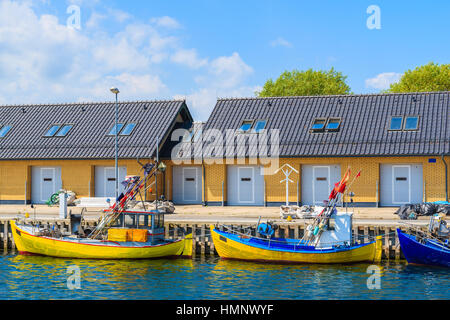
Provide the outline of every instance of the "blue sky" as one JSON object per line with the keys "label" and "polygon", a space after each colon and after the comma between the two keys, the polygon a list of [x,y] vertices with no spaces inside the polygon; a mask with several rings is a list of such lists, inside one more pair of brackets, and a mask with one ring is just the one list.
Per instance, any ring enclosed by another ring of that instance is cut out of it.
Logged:
{"label": "blue sky", "polygon": [[[448,40],[450,3],[446,1],[370,1],[359,0],[337,1],[228,0],[156,1],[81,0],[61,1],[44,0],[26,1],[0,0],[0,104],[102,101],[112,98],[107,88],[117,85],[121,90],[120,98],[124,100],[143,100],[185,98],[196,120],[206,120],[218,97],[254,96],[268,78],[275,78],[285,70],[328,69],[332,67],[348,76],[347,81],[354,93],[375,93],[385,88],[405,71],[430,62],[449,63],[450,44]],[[367,24],[369,5],[379,6],[381,29],[368,29]],[[67,21],[74,13],[66,10],[74,5],[80,10],[80,28],[69,28]]]}

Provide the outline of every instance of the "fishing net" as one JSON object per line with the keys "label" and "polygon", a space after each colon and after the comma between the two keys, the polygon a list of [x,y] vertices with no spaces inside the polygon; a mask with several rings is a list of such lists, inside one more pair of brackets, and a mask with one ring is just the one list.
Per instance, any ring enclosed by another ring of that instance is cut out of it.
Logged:
{"label": "fishing net", "polygon": [[450,204],[422,203],[424,204],[408,204],[402,205],[399,209],[395,211],[395,214],[399,215],[400,219],[405,220],[416,220],[420,216],[429,216],[433,215],[437,213],[442,213],[450,216]]}

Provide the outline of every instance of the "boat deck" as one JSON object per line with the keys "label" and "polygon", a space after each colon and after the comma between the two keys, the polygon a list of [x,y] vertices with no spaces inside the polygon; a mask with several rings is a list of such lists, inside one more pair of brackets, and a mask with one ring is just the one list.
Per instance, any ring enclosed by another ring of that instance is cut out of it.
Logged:
{"label": "boat deck", "polygon": [[331,245],[327,248],[319,248],[312,246],[306,244],[300,240],[296,239],[282,238],[277,238],[265,239],[249,236],[240,236],[240,235],[216,229],[214,229],[220,236],[251,246],[258,248],[263,249],[278,251],[294,252],[301,253],[301,252],[308,253],[328,253],[339,252],[358,248],[366,246],[374,242],[364,244],[346,245],[348,246],[340,245]]}

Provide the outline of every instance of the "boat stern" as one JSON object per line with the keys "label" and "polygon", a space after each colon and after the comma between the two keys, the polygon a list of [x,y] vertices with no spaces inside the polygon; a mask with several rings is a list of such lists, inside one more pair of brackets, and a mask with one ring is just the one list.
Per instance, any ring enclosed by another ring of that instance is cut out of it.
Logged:
{"label": "boat stern", "polygon": [[191,258],[192,257],[193,247],[193,236],[191,232],[190,234],[186,235],[184,239],[184,245],[183,250],[181,254],[181,257]]}
{"label": "boat stern", "polygon": [[380,235],[378,236],[376,236],[375,247],[375,251],[374,262],[381,262],[382,254],[382,247],[383,249],[382,240],[382,236]]}

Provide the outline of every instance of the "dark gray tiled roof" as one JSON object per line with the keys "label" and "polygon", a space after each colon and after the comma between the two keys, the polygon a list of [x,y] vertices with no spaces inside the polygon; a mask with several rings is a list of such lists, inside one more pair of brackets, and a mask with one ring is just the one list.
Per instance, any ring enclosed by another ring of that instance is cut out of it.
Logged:
{"label": "dark gray tiled roof", "polygon": [[[450,154],[450,93],[446,92],[431,93],[385,94],[291,97],[219,99],[204,128],[205,133],[211,128],[218,129],[223,132],[227,129],[238,129],[244,119],[268,119],[266,130],[280,129],[280,157],[346,156],[393,156]],[[392,115],[419,115],[419,131],[399,132],[388,131]],[[337,117],[342,119],[340,132],[309,133],[314,119],[321,117]],[[206,135],[203,140],[210,141],[210,137]],[[250,150],[256,148],[250,143]],[[246,156],[250,153],[246,146]],[[210,148],[217,143],[210,143]]]}
{"label": "dark gray tiled roof", "polygon": [[[114,148],[115,142],[114,136],[107,136],[115,123],[115,102],[104,102],[102,103],[84,103],[44,105],[0,106],[0,126],[11,124],[12,128],[5,138],[0,138],[0,160],[17,159],[87,159],[100,158],[109,159],[114,158],[115,154]],[[119,136],[119,158],[148,158],[154,156],[157,134],[162,142],[174,125],[178,115],[181,114],[185,121],[192,122],[192,118],[184,101],[143,101],[141,102],[119,102],[119,122],[128,122],[137,124],[131,136]],[[56,137],[48,138],[42,137],[53,124],[73,124],[74,126],[66,137],[60,138]]]}

